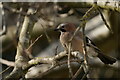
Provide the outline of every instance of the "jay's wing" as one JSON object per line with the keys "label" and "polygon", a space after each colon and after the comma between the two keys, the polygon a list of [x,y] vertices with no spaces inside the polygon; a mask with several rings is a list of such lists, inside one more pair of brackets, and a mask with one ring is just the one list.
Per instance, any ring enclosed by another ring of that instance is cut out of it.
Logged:
{"label": "jay's wing", "polygon": [[102,51],[98,48],[97,47],[92,41],[92,40],[87,37],[86,38],[86,45],[93,48],[93,50],[94,48],[96,52],[100,53]]}
{"label": "jay's wing", "polygon": [[93,48],[96,53],[97,51],[99,59],[104,63],[107,64],[112,64],[116,62],[116,59],[112,57],[106,55],[102,53],[102,51],[91,41],[93,40],[90,40],[87,36],[86,39],[86,45],[89,47]]}

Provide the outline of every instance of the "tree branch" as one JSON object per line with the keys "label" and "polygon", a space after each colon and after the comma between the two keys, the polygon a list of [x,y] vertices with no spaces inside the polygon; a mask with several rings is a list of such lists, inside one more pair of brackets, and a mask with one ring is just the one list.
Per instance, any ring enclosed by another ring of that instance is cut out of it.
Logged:
{"label": "tree branch", "polygon": [[0,63],[5,64],[5,65],[14,67],[15,65],[15,63],[14,62],[3,59],[0,58]]}
{"label": "tree branch", "polygon": [[[34,9],[30,7],[27,12],[28,15],[31,15],[29,16],[25,16],[24,20],[20,34],[19,40],[17,48],[17,53],[15,59],[15,65],[14,70],[10,73],[11,74],[4,79],[17,78],[18,80],[21,76],[22,77],[23,74],[24,76],[24,71],[22,70],[26,67],[28,60],[29,62],[30,57],[29,59],[29,54],[28,54],[24,51],[29,47],[30,39],[31,36],[30,35],[32,31],[34,25],[36,21],[35,22],[32,18],[32,16],[35,12],[35,10]],[[31,21],[32,19],[32,23]]]}
{"label": "tree branch", "polygon": [[[107,1],[108,0],[104,1],[96,0],[97,5],[101,8],[106,10],[110,10],[115,11],[119,13],[120,13],[119,1],[115,0]],[[76,2],[78,3],[74,2],[67,2],[57,3],[62,6],[63,5],[67,5],[68,7],[75,8],[89,8],[93,6],[94,4],[94,0],[90,1],[92,0],[88,0],[85,2]]]}
{"label": "tree branch", "polygon": [[0,2],[0,7],[2,11],[2,28],[3,28],[1,32],[0,31],[0,36],[5,35],[7,31],[6,23],[5,16],[5,12],[4,11],[2,2]]}

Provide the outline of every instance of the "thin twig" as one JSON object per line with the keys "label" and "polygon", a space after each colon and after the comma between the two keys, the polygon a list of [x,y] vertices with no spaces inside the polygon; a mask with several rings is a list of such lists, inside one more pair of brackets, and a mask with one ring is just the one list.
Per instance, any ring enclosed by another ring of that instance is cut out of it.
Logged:
{"label": "thin twig", "polygon": [[83,50],[85,62],[87,63],[87,52],[86,45],[87,47],[86,41],[85,28],[85,24],[82,28],[83,36]]}
{"label": "thin twig", "polygon": [[6,69],[1,72],[0,71],[0,75],[1,75],[9,69],[12,67],[10,66],[6,68]]}
{"label": "thin twig", "polygon": [[31,47],[43,36],[41,35],[31,44],[30,45],[25,51],[25,53],[27,53],[32,60],[33,57],[30,51]]}
{"label": "thin twig", "polygon": [[88,76],[86,75],[90,72],[88,71],[87,72],[86,71],[84,75],[81,79],[81,80],[85,80],[83,79]]}
{"label": "thin twig", "polygon": [[101,10],[100,7],[97,7],[98,12],[99,12],[104,23],[111,33],[113,33],[112,29],[111,28],[108,24],[105,18],[104,19],[104,15],[103,15]]}
{"label": "thin twig", "polygon": [[79,74],[80,73],[83,66],[82,67],[83,62],[82,62],[79,68],[72,78],[71,80],[74,80]]}
{"label": "thin twig", "polygon": [[96,5],[94,4],[85,14],[81,19],[81,21],[87,20],[91,15],[91,13],[94,13],[92,12],[96,10]]}
{"label": "thin twig", "polygon": [[55,55],[57,55],[58,51],[58,46],[56,46],[55,51]]}
{"label": "thin twig", "polygon": [[95,10],[95,5],[93,5],[85,14],[82,18],[81,21],[83,22],[81,22],[79,27],[78,25],[78,27],[75,31],[73,35],[70,39],[69,41],[71,42],[74,37],[84,24],[84,22],[82,21],[86,20],[87,20],[87,19],[90,15],[92,12],[93,11]]}
{"label": "thin twig", "polygon": [[[84,66],[83,66],[85,73],[83,77],[88,74],[89,68],[88,63],[88,59],[86,45],[86,40],[85,29],[86,21],[87,19],[94,10],[96,10],[96,4],[94,4],[85,14],[82,18],[81,21],[82,21],[81,24],[83,36],[83,44],[84,42],[83,46],[84,60]],[[88,77],[89,79],[89,74]]]}
{"label": "thin twig", "polygon": [[43,36],[41,35],[36,39],[35,40],[29,47],[28,47],[26,51],[29,51],[30,48]]}
{"label": "thin twig", "polygon": [[73,34],[69,41],[71,42],[72,41],[74,37],[81,28],[81,26],[77,27],[77,28]]}
{"label": "thin twig", "polygon": [[[85,28],[85,23],[83,27],[82,26],[83,38],[83,44],[84,42],[83,47],[84,59],[84,66],[83,66],[85,73],[84,75],[87,75],[89,70],[88,62],[88,58],[86,46],[87,46],[86,41]],[[89,74],[88,77],[89,79]]]}
{"label": "thin twig", "polygon": [[69,75],[70,78],[73,77],[73,74],[70,62],[71,52],[71,43],[70,41],[69,45],[68,49],[69,47],[68,52],[68,63]]}
{"label": "thin twig", "polygon": [[[83,50],[84,54],[84,61],[86,65],[87,70],[85,71],[86,73],[89,69],[88,68],[87,61],[88,63],[87,59],[87,55],[86,44],[85,40],[86,42],[85,37],[85,32],[84,31],[86,30],[84,30],[87,18],[91,15],[90,14],[96,9],[95,6],[97,5],[93,5],[85,14],[82,18],[81,21],[82,21],[80,25],[76,30],[73,35],[70,39],[69,41],[71,42],[74,37],[81,28],[82,26],[83,32],[84,42],[84,46]],[[68,53],[68,55],[69,55],[69,54]],[[69,61],[68,60],[68,62],[69,62]],[[69,70],[70,70],[70,69],[69,68]]]}
{"label": "thin twig", "polygon": [[47,38],[48,42],[52,42],[51,41],[50,37],[49,37],[47,32],[42,23],[41,25],[45,34]]}

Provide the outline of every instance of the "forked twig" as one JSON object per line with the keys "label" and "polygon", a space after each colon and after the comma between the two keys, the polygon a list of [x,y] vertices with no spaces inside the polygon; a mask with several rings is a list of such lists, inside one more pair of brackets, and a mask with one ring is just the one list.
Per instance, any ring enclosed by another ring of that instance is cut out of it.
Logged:
{"label": "forked twig", "polygon": [[[96,5],[93,5],[85,14],[82,18],[81,20],[82,22],[81,21],[80,25],[76,30],[73,35],[70,39],[70,43],[76,34],[81,28],[82,26],[83,36],[83,41],[84,45],[83,46],[84,58],[84,62],[85,66],[81,65],[82,66],[84,67],[84,72],[85,70],[84,78],[88,73],[89,67],[87,63],[88,62],[87,59],[87,55],[86,44],[85,31],[85,27],[86,21],[90,15],[94,10],[96,10],[95,6],[96,8]],[[80,74],[80,71],[78,69],[77,75],[79,71]],[[73,78],[73,80],[76,76],[75,77],[76,73]]]}

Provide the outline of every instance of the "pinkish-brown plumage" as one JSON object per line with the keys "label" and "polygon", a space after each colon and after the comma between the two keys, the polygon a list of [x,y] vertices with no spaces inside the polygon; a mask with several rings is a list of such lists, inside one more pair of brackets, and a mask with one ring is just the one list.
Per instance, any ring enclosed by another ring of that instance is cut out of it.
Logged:
{"label": "pinkish-brown plumage", "polygon": [[[65,49],[66,51],[68,48],[69,42],[74,33],[76,29],[75,25],[72,23],[65,23],[61,24],[55,29],[58,30],[61,32],[60,39],[60,41],[62,45]],[[87,37],[86,38],[87,47],[88,55],[90,55],[95,56],[99,58],[103,63],[108,64],[112,64],[116,62],[116,59],[113,58],[105,55],[99,50],[101,49],[98,49],[94,43]],[[74,51],[80,51],[78,52],[83,53],[83,37],[82,32],[78,31],[80,32],[77,32],[75,36],[73,38],[71,42],[71,50]]]}

